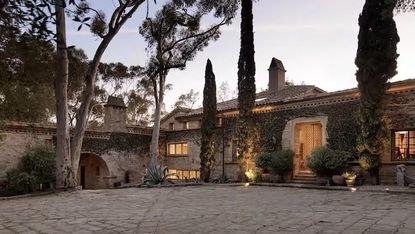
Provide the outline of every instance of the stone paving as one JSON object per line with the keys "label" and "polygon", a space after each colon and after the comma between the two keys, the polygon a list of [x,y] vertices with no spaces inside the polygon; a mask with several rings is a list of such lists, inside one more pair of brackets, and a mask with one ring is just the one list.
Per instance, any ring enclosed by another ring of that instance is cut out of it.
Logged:
{"label": "stone paving", "polygon": [[35,197],[0,201],[0,233],[233,233],[390,233],[415,233],[415,195],[362,192],[312,190],[292,188],[225,186],[194,186],[192,187],[158,188],[135,188],[115,190],[89,190]]}

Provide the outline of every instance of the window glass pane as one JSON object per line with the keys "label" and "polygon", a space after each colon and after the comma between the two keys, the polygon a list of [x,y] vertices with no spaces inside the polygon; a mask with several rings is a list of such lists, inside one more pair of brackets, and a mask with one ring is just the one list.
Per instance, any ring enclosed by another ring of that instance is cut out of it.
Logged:
{"label": "window glass pane", "polygon": [[183,175],[184,179],[189,179],[190,177],[190,171],[183,171]]}
{"label": "window glass pane", "polygon": [[180,144],[176,144],[176,154],[181,155],[182,153],[182,145]]}
{"label": "window glass pane", "polygon": [[395,132],[395,150],[394,148],[395,155],[397,160],[405,160],[407,159],[408,145],[408,131],[397,131],[399,132]]}
{"label": "window glass pane", "polygon": [[196,171],[190,171],[190,178],[196,178]]}
{"label": "window glass pane", "polygon": [[168,174],[169,174],[168,178],[171,179],[177,179],[176,174],[176,169],[168,169]]}
{"label": "window glass pane", "polygon": [[188,153],[188,147],[187,143],[183,144],[182,145],[182,153],[183,155],[187,155]]}
{"label": "window glass pane", "polygon": [[182,179],[183,175],[181,170],[177,170],[177,177],[180,179]]}
{"label": "window glass pane", "polygon": [[196,178],[200,178],[200,171],[196,171]]}
{"label": "window glass pane", "polygon": [[414,160],[415,158],[415,131],[410,131],[409,134],[409,155],[410,159]]}
{"label": "window glass pane", "polygon": [[169,154],[174,155],[175,153],[175,145],[173,144],[169,144]]}

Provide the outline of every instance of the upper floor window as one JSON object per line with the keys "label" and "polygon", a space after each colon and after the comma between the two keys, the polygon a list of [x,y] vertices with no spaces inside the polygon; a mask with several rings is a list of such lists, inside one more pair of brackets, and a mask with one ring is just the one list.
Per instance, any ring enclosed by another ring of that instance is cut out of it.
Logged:
{"label": "upper floor window", "polygon": [[188,154],[188,144],[186,143],[170,143],[172,144],[168,144],[168,155],[171,156],[187,156]]}
{"label": "upper floor window", "polygon": [[184,123],[183,128],[184,129],[189,129],[189,122],[188,121]]}
{"label": "upper floor window", "polygon": [[216,122],[217,127],[221,127],[222,125],[222,118],[217,118],[217,124]]}
{"label": "upper floor window", "polygon": [[392,134],[392,160],[396,161],[411,160],[415,160],[415,130],[404,130],[400,131],[393,131]]}
{"label": "upper floor window", "polygon": [[170,123],[169,126],[169,130],[174,130],[174,123]]}

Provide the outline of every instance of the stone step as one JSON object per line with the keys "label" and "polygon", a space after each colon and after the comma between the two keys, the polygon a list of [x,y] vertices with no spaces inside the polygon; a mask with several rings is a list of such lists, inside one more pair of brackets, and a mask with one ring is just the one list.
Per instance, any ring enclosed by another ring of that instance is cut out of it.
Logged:
{"label": "stone step", "polygon": [[296,175],[292,178],[296,179],[303,180],[316,180],[316,176],[312,175],[313,174],[309,175],[305,175],[299,174],[297,175]]}
{"label": "stone step", "polygon": [[290,179],[292,180],[288,180],[287,183],[303,184],[318,184],[316,180],[306,180],[294,179]]}

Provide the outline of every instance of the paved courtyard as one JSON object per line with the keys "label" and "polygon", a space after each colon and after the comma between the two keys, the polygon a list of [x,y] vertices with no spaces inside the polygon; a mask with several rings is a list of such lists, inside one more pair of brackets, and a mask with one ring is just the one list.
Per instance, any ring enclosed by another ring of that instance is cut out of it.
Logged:
{"label": "paved courtyard", "polygon": [[152,189],[136,188],[116,190],[88,190],[37,197],[0,201],[0,233],[233,233],[381,233],[415,233],[415,195],[396,195],[381,193],[311,190],[291,188],[208,186],[187,187]]}

